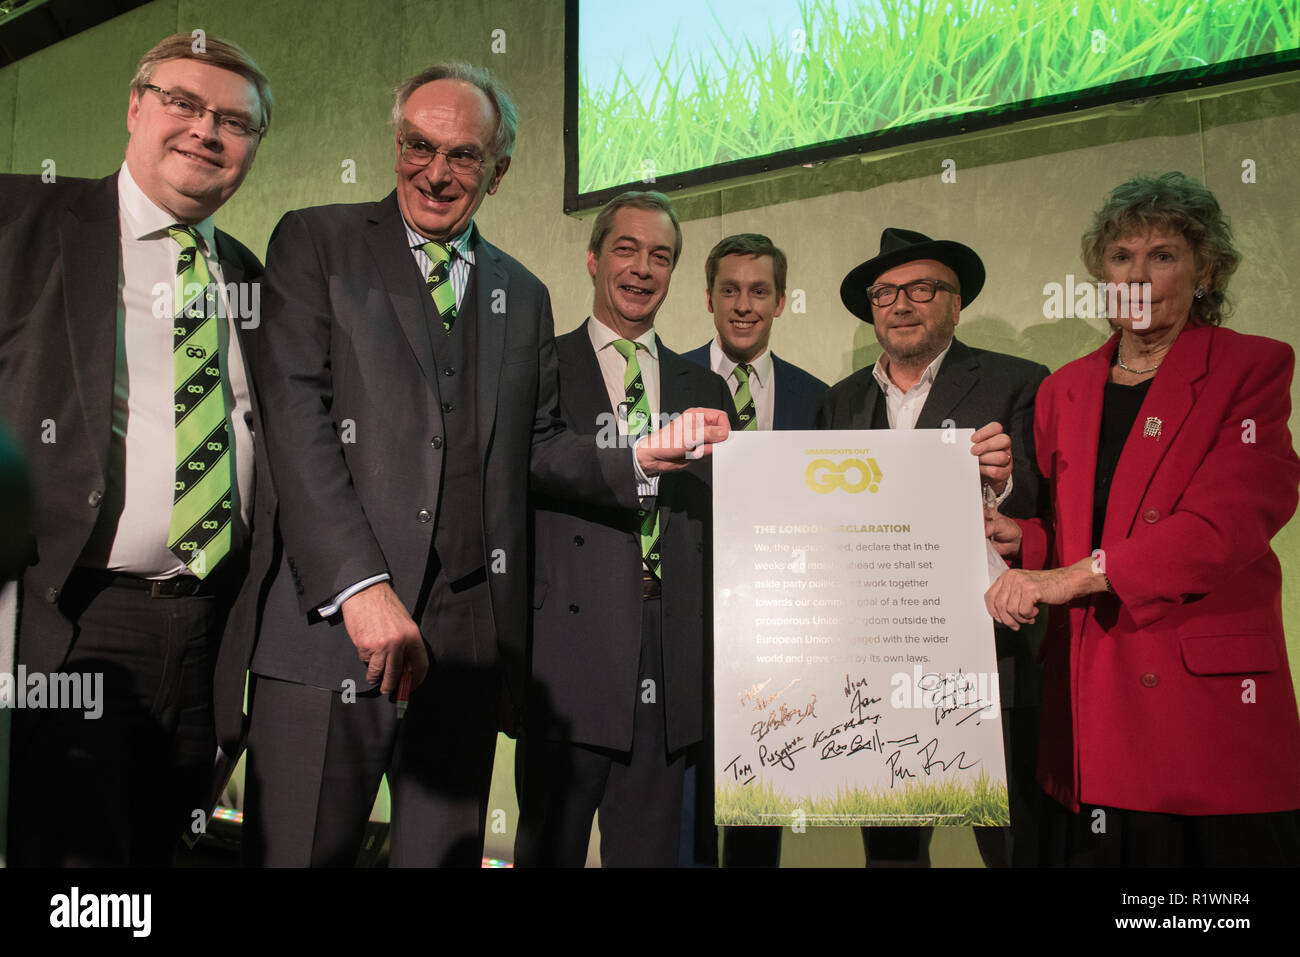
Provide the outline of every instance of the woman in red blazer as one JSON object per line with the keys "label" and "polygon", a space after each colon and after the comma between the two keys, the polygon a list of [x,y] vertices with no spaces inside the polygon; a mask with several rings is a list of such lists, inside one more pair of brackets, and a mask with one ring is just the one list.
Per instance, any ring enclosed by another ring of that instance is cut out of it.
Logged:
{"label": "woman in red blazer", "polygon": [[1209,189],[1178,172],[1126,182],[1110,195],[1083,241],[1085,264],[1106,283],[1149,283],[1149,300],[1112,310],[1115,335],[1096,352],[1068,364],[1044,382],[1036,401],[1036,456],[1054,496],[1051,519],[1016,522],[996,515],[986,530],[1001,553],[1021,560],[989,589],[985,599],[993,618],[1014,628],[1035,619],[1039,602],[1055,605],[1045,643],[1039,781],[1056,804],[1046,862],[1079,865],[1300,864],[1300,726],[1287,659],[1281,608],[1281,569],[1269,542],[1296,511],[1300,469],[1288,427],[1294,352],[1284,343],[1218,328],[1226,312],[1225,287],[1239,260],[1220,207]]}

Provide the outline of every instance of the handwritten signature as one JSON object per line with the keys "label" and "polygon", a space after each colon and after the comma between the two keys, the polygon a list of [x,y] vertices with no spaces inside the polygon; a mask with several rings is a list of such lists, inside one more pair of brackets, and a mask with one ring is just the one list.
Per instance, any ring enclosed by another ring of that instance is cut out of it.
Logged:
{"label": "handwritten signature", "polygon": [[[958,771],[971,769],[980,763],[978,759],[966,764],[966,752],[962,751],[946,761],[936,757],[939,747],[939,740],[936,736],[913,752],[922,757],[921,771],[928,776],[937,768],[945,772],[954,767]],[[904,748],[919,744],[919,737],[913,733],[906,738],[888,741],[887,744],[900,746],[885,760],[891,771],[891,789],[896,781],[917,776],[911,769],[903,765],[902,753]]]}
{"label": "handwritten signature", "polygon": [[746,785],[755,781],[755,776],[750,763],[740,764],[741,755],[737,755],[734,759],[725,766],[724,771],[731,771],[733,781],[739,781],[742,785]]}
{"label": "handwritten signature", "polygon": [[771,681],[771,679],[755,684],[748,689],[742,691],[739,695],[739,701],[742,709],[752,704],[754,711],[765,711],[778,698],[801,680],[797,677],[790,680],[785,687],[770,695],[763,696],[762,692]]}
{"label": "handwritten signature", "polygon": [[795,738],[788,740],[784,746],[774,751],[769,751],[766,745],[759,744],[758,749],[758,755],[761,763],[772,767],[781,766],[788,770],[795,770],[793,755],[805,749],[807,745],[801,744],[804,740],[803,736],[796,736]]}
{"label": "handwritten signature", "polygon": [[761,741],[771,732],[785,726],[791,722],[798,724],[811,717],[815,717],[816,695],[813,695],[810,701],[802,707],[792,708],[782,702],[779,711],[770,712],[767,717],[751,724],[750,734],[755,737],[755,741]]}

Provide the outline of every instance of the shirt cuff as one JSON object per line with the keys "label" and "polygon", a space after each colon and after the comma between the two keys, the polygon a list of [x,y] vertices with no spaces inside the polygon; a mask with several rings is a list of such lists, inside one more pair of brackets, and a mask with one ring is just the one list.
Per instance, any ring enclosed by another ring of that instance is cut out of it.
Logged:
{"label": "shirt cuff", "polygon": [[1003,503],[1010,495],[1013,489],[1013,476],[1008,476],[1007,482],[1003,492],[995,497],[995,501],[997,506],[1000,508]]}
{"label": "shirt cuff", "polygon": [[636,454],[636,447],[647,437],[642,435],[632,447],[634,473],[637,480],[637,488],[638,496],[642,498],[656,496],[658,487],[658,476],[648,476],[643,469]]}
{"label": "shirt cuff", "polygon": [[338,614],[343,603],[351,597],[369,586],[385,581],[391,580],[391,576],[387,573],[383,573],[365,579],[345,589],[338,594],[331,603],[318,607],[317,611],[321,618],[328,618]]}

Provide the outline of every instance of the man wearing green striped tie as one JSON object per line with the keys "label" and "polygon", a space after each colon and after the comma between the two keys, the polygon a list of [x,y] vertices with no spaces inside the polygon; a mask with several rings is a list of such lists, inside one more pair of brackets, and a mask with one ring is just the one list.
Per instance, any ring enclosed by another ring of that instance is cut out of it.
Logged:
{"label": "man wearing green striped tie", "polygon": [[254,399],[244,359],[259,300],[260,263],[247,249],[213,226],[213,217],[248,175],[270,119],[271,97],[266,78],[243,50],[221,39],[170,36],[144,55],[130,86],[125,164],[105,180],[0,176],[0,274],[0,405],[32,472],[34,548],[24,575],[17,657],[20,668],[80,690],[80,705],[16,711],[8,863],[20,865],[168,865],[179,835],[206,820],[219,720],[238,741],[244,683],[235,674],[214,708],[214,671],[223,635],[251,635],[256,594],[234,603],[249,565],[254,487],[269,531],[269,477],[254,478]]}
{"label": "man wearing green striped tie", "polygon": [[[582,866],[594,816],[599,810],[602,866],[672,866],[677,856],[686,750],[706,736],[709,687],[711,471],[699,462],[653,481],[640,475],[638,509],[612,509],[539,498],[536,508],[536,578],[528,724],[517,762],[521,813],[515,860],[522,866]],[[725,411],[736,429],[736,411],[724,380],[668,350],[653,328],[682,247],[677,216],[663,194],[631,191],[612,199],[595,219],[586,262],[595,287],[592,317],[576,330],[556,338],[562,412],[567,430],[630,445],[665,417],[696,407]]]}

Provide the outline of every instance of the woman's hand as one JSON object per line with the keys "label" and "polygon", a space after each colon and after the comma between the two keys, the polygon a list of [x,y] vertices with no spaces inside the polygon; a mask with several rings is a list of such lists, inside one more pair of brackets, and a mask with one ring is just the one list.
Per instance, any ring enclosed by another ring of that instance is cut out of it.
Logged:
{"label": "woman's hand", "polygon": [[1093,557],[1088,557],[1068,567],[1039,571],[1011,569],[1001,575],[985,594],[986,607],[994,620],[1014,630],[1019,630],[1020,625],[1035,622],[1037,615],[1039,602],[1051,605],[1063,605],[1079,597],[1108,590],[1106,576],[1094,570]]}

